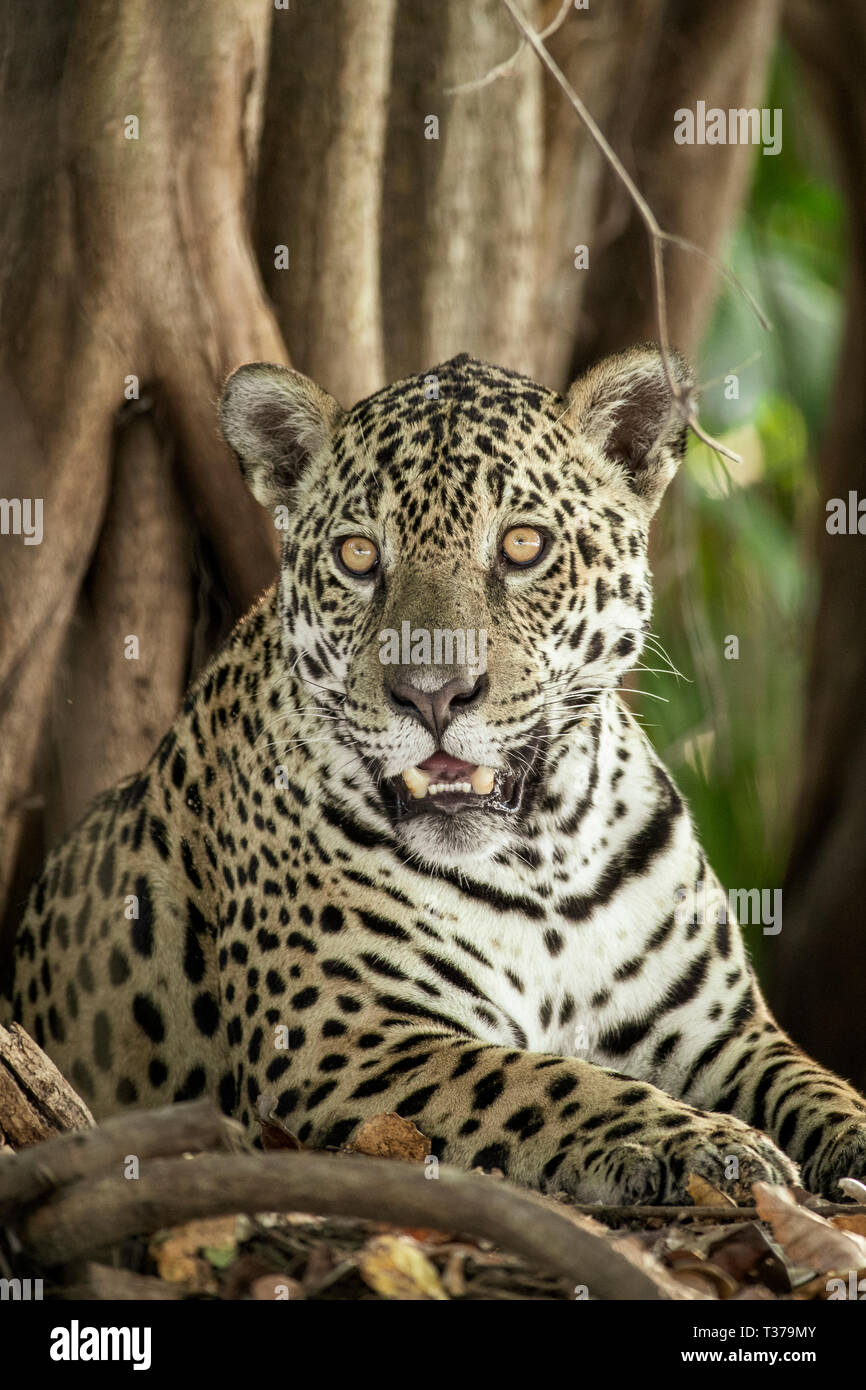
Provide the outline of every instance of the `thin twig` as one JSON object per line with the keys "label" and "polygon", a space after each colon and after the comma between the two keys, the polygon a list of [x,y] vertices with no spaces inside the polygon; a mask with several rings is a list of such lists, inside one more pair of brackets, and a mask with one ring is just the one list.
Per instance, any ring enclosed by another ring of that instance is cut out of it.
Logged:
{"label": "thin twig", "polygon": [[[762,1220],[756,1206],[665,1205],[638,1205],[622,1206],[591,1204],[570,1204],[568,1209],[591,1216],[601,1221],[610,1220],[633,1220],[637,1221],[661,1219],[670,1224],[681,1218],[724,1220]],[[836,1215],[866,1215],[866,1205],[817,1201],[803,1208],[809,1212],[824,1217]]]}
{"label": "thin twig", "polygon": [[744,295],[763,327],[770,328],[769,323],[741,282],[727,267],[709,252],[684,238],[664,230],[630,174],[542,41],[542,36],[535,32],[512,0],[502,0],[518,30],[563,91],[595,144],[628,193],[648,233],[650,244],[654,303],[661,358],[667,384],[675,405],[694,434],[710,448],[735,463],[742,463],[741,457],[704,431],[696,417],[691,390],[675,381],[671,363],[671,348],[668,329],[663,249],[668,244],[696,253],[713,265]]}
{"label": "thin twig", "polygon": [[[521,38],[517,48],[507,59],[495,66],[482,77],[445,90],[445,95],[462,95],[480,90],[502,77],[510,76],[525,47],[525,40]],[[540,34],[540,38],[546,39],[552,36],[561,26],[572,8],[573,0],[563,0],[555,19]]]}

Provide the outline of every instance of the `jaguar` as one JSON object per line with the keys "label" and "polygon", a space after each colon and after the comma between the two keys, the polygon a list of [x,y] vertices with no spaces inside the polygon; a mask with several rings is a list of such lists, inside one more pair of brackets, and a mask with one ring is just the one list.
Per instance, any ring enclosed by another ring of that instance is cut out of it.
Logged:
{"label": "jaguar", "polygon": [[99,797],[79,826],[54,848],[33,887],[18,931],[7,1013],[21,1022],[98,1115],[211,1095],[253,1133],[264,1103],[309,1147],[344,1146],[367,1117],[392,1111],[416,1123],[442,1161],[500,1171],[519,1183],[589,1202],[682,1202],[693,1173],[740,1197],[754,1181],[795,1182],[837,1197],[840,1176],[866,1176],[866,1104],[853,1088],[802,1053],[773,1019],[682,797],[629,706],[622,682],[654,645],[648,539],[651,519],[683,455],[692,378],[684,360],[646,344],[599,362],[562,395],[465,354],[379,391],[347,411],[306,376],[276,364],[246,363],[230,375],[219,403],[223,431],[257,500],[272,513],[282,550],[278,576],[192,686],[174,723],[143,770]]}

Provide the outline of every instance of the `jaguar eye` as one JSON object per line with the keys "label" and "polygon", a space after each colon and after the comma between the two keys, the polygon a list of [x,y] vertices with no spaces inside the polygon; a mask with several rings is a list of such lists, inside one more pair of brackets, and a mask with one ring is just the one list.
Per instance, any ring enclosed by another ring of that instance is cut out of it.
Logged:
{"label": "jaguar eye", "polygon": [[350,573],[356,575],[368,575],[376,566],[379,559],[378,549],[374,543],[365,537],[353,536],[338,543],[338,553],[341,564]]}
{"label": "jaguar eye", "polygon": [[545,548],[544,535],[532,526],[518,526],[507,531],[502,541],[502,551],[505,557],[511,564],[521,567],[527,567],[533,564],[539,559]]}

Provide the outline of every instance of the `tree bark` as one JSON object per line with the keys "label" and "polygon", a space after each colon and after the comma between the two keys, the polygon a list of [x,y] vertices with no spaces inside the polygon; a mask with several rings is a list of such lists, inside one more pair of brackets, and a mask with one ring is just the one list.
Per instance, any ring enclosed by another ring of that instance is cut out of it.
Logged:
{"label": "tree bark", "polygon": [[[13,1024],[9,1030],[0,1025],[0,1150],[11,1149],[16,1151],[74,1130],[87,1130],[95,1124],[88,1109],[47,1056],[18,1024]],[[9,1177],[16,1165],[27,1164],[23,1156],[10,1159],[5,1153],[0,1178]]]}
{"label": "tree bark", "polygon": [[[473,92],[449,95],[445,90],[481,77],[513,51],[518,38],[499,0],[480,0],[469,6],[462,0],[404,0],[397,12],[383,198],[386,206],[381,243],[386,377],[390,380],[431,367],[461,352],[532,373],[536,367],[533,318],[537,276],[537,205],[540,198],[543,138],[540,71],[526,54],[512,75]],[[539,6],[527,3],[526,12],[537,21]]]}
{"label": "tree bark", "polygon": [[[259,183],[256,238],[264,276],[294,363],[348,406],[384,384],[384,354],[379,265],[382,210],[382,176],[396,0],[297,0],[291,10],[275,14]],[[280,265],[279,249],[288,251],[289,265]]]}
{"label": "tree bark", "polygon": [[849,279],[845,297],[846,315],[836,386],[820,463],[820,503],[815,540],[821,583],[812,649],[798,815],[784,895],[784,923],[768,984],[780,1020],[807,1049],[866,1091],[863,984],[866,973],[864,906],[866,902],[866,724],[863,719],[863,694],[866,671],[866,543],[860,534],[834,535],[827,533],[825,503],[832,498],[848,499],[849,490],[866,497],[866,265],[866,103],[861,82],[866,56],[866,15],[857,0],[845,0],[821,13],[799,0],[787,12],[789,32],[827,121],[848,213]]}
{"label": "tree bark", "polygon": [[[687,238],[714,255],[722,254],[746,195],[755,148],[751,145],[731,144],[720,146],[678,145],[674,143],[674,111],[694,107],[698,99],[721,109],[761,106],[779,19],[779,0],[735,0],[721,8],[714,0],[666,0],[662,15],[658,6],[642,14],[649,36],[646,54],[633,66],[619,148],[630,171],[665,230]],[[606,172],[601,227],[623,228],[606,236],[587,286],[582,323],[572,363],[572,374],[607,353],[657,336],[647,235],[620,184]],[[669,248],[665,254],[670,341],[688,354],[697,350],[720,285],[717,269],[696,254]]]}
{"label": "tree bark", "polygon": [[[163,638],[172,649],[149,712],[158,727],[169,723],[186,666],[190,599],[183,582],[182,533],[191,516],[209,537],[236,613],[244,610],[274,574],[276,545],[269,519],[254,503],[216,429],[213,403],[228,367],[249,359],[285,360],[285,351],[260,281],[247,233],[272,6],[267,0],[201,6],[190,0],[132,0],[120,9],[102,0],[80,0],[76,7],[7,11],[0,178],[6,188],[0,357],[4,435],[10,444],[3,461],[3,495],[44,500],[44,537],[41,546],[6,537],[0,552],[0,709],[0,824],[0,899],[8,891],[30,809],[48,794],[50,831],[65,828],[102,777],[112,782],[145,745],[133,737],[119,765],[117,738],[99,707],[79,710],[89,685],[81,664],[87,641],[70,654],[70,698],[77,701],[75,746],[57,745],[59,798],[34,780],[53,761],[39,741],[82,585],[88,576],[82,632],[88,629],[87,601],[135,572],[136,538],[122,514],[127,465],[113,455],[114,424],[130,376],[164,409],[178,497],[162,516],[150,510],[150,543],[164,553],[177,603],[162,632],[152,624],[140,637],[153,650]],[[94,640],[103,655],[110,651],[109,691],[127,682],[126,708],[135,695],[136,662],[115,666],[121,633],[104,625]],[[162,578],[147,564],[136,620],[156,616]],[[138,507],[148,509],[145,492],[165,475],[166,457],[151,448]],[[98,540],[107,516],[112,532],[128,527],[126,547]],[[68,735],[69,721],[51,722],[56,739]],[[81,767],[82,754],[95,763],[93,773]],[[23,858],[35,869],[31,847]]]}

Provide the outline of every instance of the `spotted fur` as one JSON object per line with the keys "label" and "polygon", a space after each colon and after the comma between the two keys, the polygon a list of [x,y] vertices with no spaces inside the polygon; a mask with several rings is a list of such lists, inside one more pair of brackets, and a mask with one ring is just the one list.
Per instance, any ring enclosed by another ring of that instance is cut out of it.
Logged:
{"label": "spotted fur", "polygon": [[[616,690],[638,659],[651,617],[648,523],[683,450],[683,432],[657,352],[648,346],[601,364],[561,397],[519,376],[463,357],[381,391],[347,412],[301,375],[258,364],[230,377],[222,405],[223,426],[254,491],[283,529],[280,581],[248,614],[196,684],[147,767],[98,799],[77,829],[55,848],[33,888],[17,941],[14,1012],[98,1114],[211,1094],[250,1127],[258,1096],[274,1095],[278,1114],[308,1145],[341,1145],[366,1116],[389,1109],[414,1119],[446,1161],[500,1168],[520,1182],[594,1201],[679,1201],[690,1171],[742,1191],[753,1178],[792,1179],[796,1160],[809,1187],[833,1194],[840,1174],[866,1175],[866,1106],[850,1087],[805,1057],[769,1016],[735,925],[682,918],[675,905],[697,884],[720,894],[681,796]],[[437,749],[495,770],[511,790],[498,809],[405,808],[398,775]],[[488,632],[487,671],[382,666],[379,633],[411,626]],[[464,678],[470,692],[438,739],[395,693],[405,678],[427,693]],[[503,531],[521,523],[543,530],[548,548],[533,568],[509,570],[500,550]],[[381,560],[366,579],[341,571],[336,546],[349,534],[374,540]]]}

